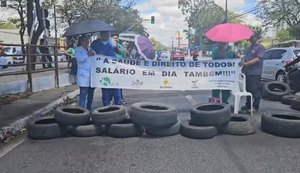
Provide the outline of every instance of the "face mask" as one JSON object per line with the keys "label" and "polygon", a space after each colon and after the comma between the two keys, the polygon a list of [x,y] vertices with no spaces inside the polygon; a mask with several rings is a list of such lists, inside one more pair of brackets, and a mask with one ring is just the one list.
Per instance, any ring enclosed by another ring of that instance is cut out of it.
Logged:
{"label": "face mask", "polygon": [[106,45],[108,44],[108,41],[102,41],[103,44]]}

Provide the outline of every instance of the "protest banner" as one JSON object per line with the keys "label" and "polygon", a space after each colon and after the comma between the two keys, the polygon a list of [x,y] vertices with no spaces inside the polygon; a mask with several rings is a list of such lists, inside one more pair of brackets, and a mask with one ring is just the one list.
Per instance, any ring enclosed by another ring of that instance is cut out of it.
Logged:
{"label": "protest banner", "polygon": [[187,62],[181,61],[170,61],[166,62],[160,61],[146,61],[127,59],[113,59],[109,57],[98,55],[94,57],[94,61],[92,69],[92,73],[91,86],[101,88],[119,88],[128,89],[151,90],[210,90],[214,89],[235,90],[239,90],[239,84],[238,82],[240,70],[238,59],[224,60]]}

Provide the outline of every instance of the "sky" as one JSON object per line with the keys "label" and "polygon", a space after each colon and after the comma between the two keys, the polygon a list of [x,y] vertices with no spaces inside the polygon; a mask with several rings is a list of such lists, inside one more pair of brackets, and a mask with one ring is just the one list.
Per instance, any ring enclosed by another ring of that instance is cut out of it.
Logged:
{"label": "sky", "polygon": [[[142,0],[134,7],[140,11],[140,15],[145,19],[149,19],[153,16],[155,16],[155,24],[151,24],[148,20],[143,23],[151,37],[153,37],[161,42],[165,45],[171,46],[172,42],[172,37],[174,38],[176,36],[176,32],[180,31],[184,39],[180,42],[187,43],[187,39],[185,39],[185,34],[181,31],[188,28],[180,9],[178,9],[178,0]],[[244,12],[247,12],[254,8],[257,0],[228,0],[228,9],[236,13],[240,14]],[[261,25],[261,21],[256,18],[254,14],[248,14],[241,17],[247,24],[256,25]],[[216,4],[220,5],[220,6],[225,8],[225,0],[215,0]]]}

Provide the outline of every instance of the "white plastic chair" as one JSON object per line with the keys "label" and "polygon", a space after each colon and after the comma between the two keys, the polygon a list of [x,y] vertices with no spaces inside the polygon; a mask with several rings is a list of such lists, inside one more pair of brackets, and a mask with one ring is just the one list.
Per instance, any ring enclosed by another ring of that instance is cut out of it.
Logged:
{"label": "white plastic chair", "polygon": [[252,105],[253,101],[253,97],[251,93],[246,91],[246,76],[242,73],[240,73],[239,82],[239,89],[241,90],[237,91],[232,91],[232,93],[231,93],[234,97],[234,113],[237,114],[238,114],[240,107],[240,103],[241,97],[245,97],[250,96],[251,100],[251,103],[250,114],[253,115],[253,107]]}

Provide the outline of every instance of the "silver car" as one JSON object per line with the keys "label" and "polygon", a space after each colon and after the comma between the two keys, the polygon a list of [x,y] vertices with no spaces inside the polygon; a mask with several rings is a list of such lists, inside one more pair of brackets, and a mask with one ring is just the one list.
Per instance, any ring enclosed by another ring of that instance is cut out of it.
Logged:
{"label": "silver car", "polygon": [[263,79],[272,80],[283,81],[283,79],[285,75],[284,67],[287,63],[292,61],[300,52],[300,48],[275,48],[267,50],[263,58],[263,70],[262,77]]}

